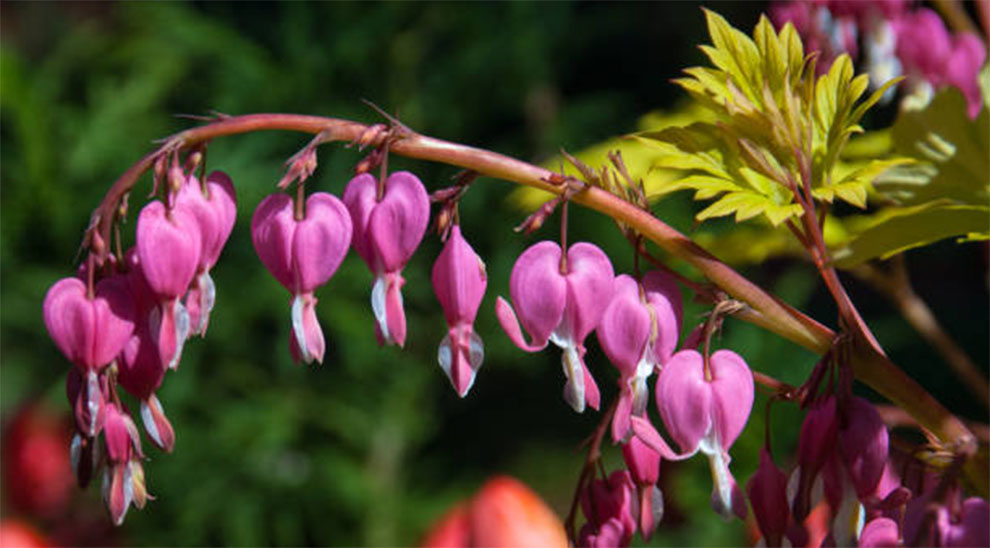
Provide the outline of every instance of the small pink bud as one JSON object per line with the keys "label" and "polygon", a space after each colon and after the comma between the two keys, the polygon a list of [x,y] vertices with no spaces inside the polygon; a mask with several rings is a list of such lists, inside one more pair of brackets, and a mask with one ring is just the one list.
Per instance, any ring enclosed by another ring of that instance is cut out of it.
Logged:
{"label": "small pink bud", "polygon": [[463,237],[459,225],[452,225],[449,237],[432,270],[432,285],[444,312],[449,331],[440,344],[438,355],[439,363],[460,396],[464,397],[473,385],[476,373],[483,361],[484,349],[481,339],[474,331],[473,324],[487,285],[487,276],[484,263]]}
{"label": "small pink bud", "polygon": [[403,281],[399,272],[411,258],[425,233],[429,219],[429,197],[420,180],[411,173],[403,171],[391,174],[384,182],[384,193],[379,201],[377,180],[369,174],[363,173],[353,178],[345,189],[343,200],[349,210],[354,228],[353,247],[366,263],[375,277],[372,301],[381,342],[403,346],[405,341],[405,320],[400,290]]}
{"label": "small pink bud", "polygon": [[113,403],[107,406],[104,428],[107,456],[113,463],[125,463],[135,456],[141,457],[140,436],[136,426],[128,413]]}
{"label": "small pink bud", "polygon": [[[567,252],[566,273],[561,272],[561,249],[555,242],[545,241],[531,246],[516,260],[510,280],[510,294],[519,314],[518,320],[512,307],[501,296],[496,303],[496,313],[503,328],[514,343],[523,350],[533,352],[543,349],[549,341],[563,349],[562,363],[567,380],[564,391],[564,398],[576,412],[583,412],[586,403],[597,410],[600,402],[598,388],[583,359],[585,352],[583,341],[597,326],[612,296],[614,272],[607,256],[595,245],[582,242],[574,244]],[[525,341],[519,326],[520,322],[529,334],[531,342]]]}
{"label": "small pink bud", "polygon": [[82,370],[97,370],[111,362],[128,340],[134,328],[134,311],[127,285],[122,277],[115,276],[98,281],[93,299],[87,297],[86,283],[76,278],[65,278],[55,283],[47,292],[43,307],[44,321],[50,335],[62,353],[74,364]]}

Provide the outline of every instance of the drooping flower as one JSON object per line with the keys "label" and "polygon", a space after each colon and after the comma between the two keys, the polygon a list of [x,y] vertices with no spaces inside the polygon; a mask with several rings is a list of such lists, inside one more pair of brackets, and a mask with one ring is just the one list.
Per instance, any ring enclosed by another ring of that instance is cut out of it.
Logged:
{"label": "drooping flower", "polygon": [[605,480],[598,479],[592,480],[581,494],[580,499],[581,507],[587,521],[579,533],[579,545],[597,547],[628,546],[636,530],[637,522],[635,517],[639,512],[635,486],[628,470],[616,470]]}
{"label": "drooping flower", "polygon": [[366,263],[375,277],[371,298],[371,302],[376,321],[376,336],[381,344],[405,345],[406,323],[401,292],[404,281],[400,272],[421,242],[429,220],[429,198],[420,180],[411,173],[403,171],[391,174],[384,182],[382,196],[378,192],[378,182],[372,175],[365,173],[352,178],[345,190],[343,200],[349,210],[354,230],[353,247]]}
{"label": "drooping flower", "polygon": [[646,274],[641,284],[630,276],[618,275],[613,282],[613,295],[596,331],[603,350],[620,372],[620,397],[612,425],[612,436],[614,441],[622,440],[630,429],[630,415],[643,416],[649,396],[646,381],[653,371],[671,358],[679,337],[681,308],[680,293],[673,279],[657,270]]}
{"label": "drooping flower", "polygon": [[484,356],[483,342],[472,327],[487,285],[487,276],[484,263],[463,237],[459,225],[453,225],[449,237],[432,270],[432,285],[443,310],[449,330],[440,345],[438,353],[439,363],[460,397],[464,397],[472,386]]}
{"label": "drooping flower", "polygon": [[103,476],[102,491],[104,502],[111,514],[113,520],[116,525],[122,524],[128,508],[133,503],[138,509],[143,508],[149,497],[145,487],[143,468],[141,462],[143,455],[141,451],[139,434],[136,426],[127,411],[111,403],[107,408],[104,433],[107,461]]}
{"label": "drooping flower", "polygon": [[769,452],[763,447],[760,454],[760,466],[747,483],[746,489],[756,520],[764,539],[766,546],[780,546],[787,527],[790,514],[786,491],[787,485],[787,477],[775,465]]}
{"label": "drooping flower", "polygon": [[884,548],[888,547],[893,548],[898,546],[900,537],[898,525],[894,520],[884,517],[878,517],[865,524],[858,540],[858,546],[861,548]]}
{"label": "drooping flower", "polygon": [[[576,412],[583,412],[586,403],[597,410],[601,397],[595,382],[583,360],[585,352],[583,341],[594,330],[611,298],[614,273],[607,255],[593,244],[581,242],[570,247],[563,263],[560,245],[550,241],[543,241],[532,246],[521,254],[514,265],[510,280],[510,294],[519,316],[504,298],[499,297],[496,303],[496,313],[502,327],[516,346],[530,353],[544,349],[549,341],[563,349],[562,364],[567,380],[564,391],[564,398]],[[520,323],[530,336],[529,343],[525,340],[520,328]]]}
{"label": "drooping flower", "polygon": [[191,334],[205,335],[211,311],[215,301],[215,286],[209,271],[216,263],[223,248],[233,228],[236,217],[236,201],[234,187],[230,178],[223,172],[213,171],[206,178],[204,185],[191,174],[176,195],[176,204],[186,207],[196,219],[201,233],[201,247],[196,273],[185,299],[185,306],[189,314]]}
{"label": "drooping flower", "polygon": [[143,208],[138,217],[136,233],[136,245],[141,268],[148,285],[158,298],[159,304],[151,313],[150,326],[163,362],[173,369],[177,368],[183,346],[190,330],[188,313],[179,299],[185,295],[196,273],[202,245],[202,238],[195,215],[186,207],[178,205],[168,209],[160,201],[152,201]]}
{"label": "drooping flower", "polygon": [[118,371],[117,380],[124,389],[140,401],[142,419],[146,431],[156,446],[168,452],[174,447],[174,432],[154,392],[160,387],[168,367],[162,362],[149,322],[150,313],[156,306],[155,296],[144,278],[136,249],[132,248],[125,256],[125,261],[129,269],[127,275],[137,317],[134,331],[117,358]]}
{"label": "drooping flower", "polygon": [[677,460],[689,457],[700,450],[709,458],[714,484],[711,506],[727,520],[733,514],[741,518],[746,516],[745,499],[729,470],[730,459],[728,450],[742,431],[748,419],[754,396],[752,375],[744,360],[736,353],[723,349],[711,354],[707,369],[701,354],[694,350],[681,350],[670,359],[658,377],[655,394],[657,406],[668,431],[681,448],[682,454],[674,453],[646,418],[632,417],[632,426],[636,436],[668,460]]}
{"label": "drooping flower", "polygon": [[112,361],[126,343],[134,328],[134,310],[125,280],[118,276],[112,276],[96,282],[93,296],[87,295],[86,283],[77,278],[64,278],[55,283],[46,294],[43,306],[44,321],[50,336],[65,357],[84,373],[97,372]]}
{"label": "drooping flower", "polygon": [[845,419],[838,429],[838,449],[846,471],[859,499],[864,502],[875,490],[883,475],[885,464],[888,459],[889,435],[880,415],[869,401],[859,397],[852,397],[843,409]]}
{"label": "drooping flower", "polygon": [[293,294],[291,313],[293,328],[290,335],[290,350],[295,360],[309,363],[315,360],[322,363],[325,349],[325,341],[315,311],[316,300],[314,290],[327,282],[336,271],[345,256],[351,241],[352,231],[351,219],[344,204],[331,194],[317,192],[309,196],[305,203],[305,214],[302,220],[295,219],[292,198],[280,193],[269,196],[260,203],[252,219],[252,240],[256,251],[265,266],[280,283]]}
{"label": "drooping flower", "polygon": [[637,523],[644,539],[648,541],[662,517],[664,510],[664,505],[662,493],[657,485],[661,460],[660,454],[645,444],[638,438],[633,435],[622,447],[623,458],[629,472],[637,487],[639,511],[636,516]]}

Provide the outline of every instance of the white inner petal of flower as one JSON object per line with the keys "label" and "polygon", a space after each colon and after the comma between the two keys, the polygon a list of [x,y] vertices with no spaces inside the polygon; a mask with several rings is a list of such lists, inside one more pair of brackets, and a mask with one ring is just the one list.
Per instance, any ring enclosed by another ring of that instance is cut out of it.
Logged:
{"label": "white inner petal of flower", "polygon": [[[140,407],[140,412],[143,424],[147,433],[160,448],[163,444],[159,432],[150,408],[147,401],[142,401]],[[157,401],[156,397],[153,395],[151,397]]]}
{"label": "white inner petal of flower", "polygon": [[297,294],[292,301],[291,311],[291,315],[293,331],[302,361],[307,364],[312,362],[314,358],[308,348],[303,318],[304,304],[303,299]]}
{"label": "white inner petal of flower", "polygon": [[389,333],[387,323],[386,301],[387,284],[384,275],[380,275],[375,278],[371,294],[371,304],[374,315],[384,340],[389,342],[393,341]]}
{"label": "white inner petal of flower", "polygon": [[584,411],[585,405],[585,391],[583,366],[576,345],[572,342],[563,348],[562,359],[562,364],[565,375],[567,379],[564,389],[564,399],[576,412],[580,413]]}

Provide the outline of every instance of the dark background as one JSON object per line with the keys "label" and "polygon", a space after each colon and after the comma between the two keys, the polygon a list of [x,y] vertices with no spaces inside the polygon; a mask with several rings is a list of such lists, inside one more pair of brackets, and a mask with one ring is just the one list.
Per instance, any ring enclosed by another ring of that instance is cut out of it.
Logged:
{"label": "dark background", "polygon": [[[491,149],[531,161],[546,161],[562,147],[574,151],[636,128],[637,117],[657,108],[671,108],[682,95],[669,81],[683,68],[705,62],[695,45],[707,42],[700,5],[693,3],[3,3],[0,21],[0,140],[2,355],[0,409],[5,423],[29,401],[66,413],[64,378],[69,365],[50,341],[41,322],[41,303],[48,286],[76,269],[73,260],[90,212],[115,178],[154,146],[152,141],[192,125],[174,114],[294,112],[379,121],[361,99],[373,101],[421,133]],[[563,401],[558,351],[526,356],[507,340],[492,313],[496,295],[506,295],[514,257],[538,239],[556,237],[555,221],[530,238],[510,230],[527,214],[505,200],[513,185],[483,178],[460,206],[465,235],[488,265],[489,286],[476,327],[486,343],[486,361],[468,398],[459,399],[436,364],[436,347],[446,330],[428,275],[441,243],[430,233],[404,273],[409,336],[405,351],[375,346],[369,302],[371,276],[352,253],[333,279],[316,294],[329,352],[322,367],[294,367],[286,345],[290,326],[287,294],[261,266],[250,244],[250,213],[283,173],[282,162],[309,139],[299,134],[265,133],[220,139],[209,147],[208,166],[228,172],[237,186],[240,217],[214,274],[218,295],[207,338],[188,343],[178,373],[169,373],[159,395],[178,436],[174,454],[164,455],[145,442],[147,487],[158,498],[116,530],[106,527],[97,488],[76,494],[68,509],[46,517],[27,515],[5,501],[3,515],[22,517],[64,541],[145,545],[405,545],[415,543],[435,517],[498,472],[525,480],[564,516],[584,457],[577,447],[598,420],[597,413],[574,414]],[[986,371],[988,326],[985,246],[944,243],[907,254],[916,284],[950,332]],[[652,543],[659,545],[735,545],[744,542],[742,523],[723,525],[708,507],[711,481],[703,458],[663,466],[668,513]],[[881,297],[850,280],[850,291],[892,357],[954,410],[985,421],[986,413]],[[755,368],[796,384],[803,380],[816,357],[751,325],[729,321],[719,344],[737,350]],[[744,273],[830,326],[835,312],[808,264],[776,259]],[[631,252],[607,218],[572,209],[570,239],[593,240],[611,254],[617,272],[631,271]],[[360,154],[333,144],[320,148],[320,166],[309,187],[340,194]],[[764,430],[764,396],[758,395],[751,422],[733,450],[735,476],[743,484],[754,469]],[[772,420],[778,463],[789,467],[799,416],[792,407],[779,407]],[[389,167],[414,170],[431,190],[447,185],[455,168],[392,157]],[[713,4],[733,25],[749,31],[766,5],[754,2]],[[660,204],[658,214],[682,230],[691,231],[694,205],[683,195]],[[588,361],[607,401],[615,391],[614,371],[592,341]],[[690,329],[704,310],[688,303],[684,329]],[[618,465],[618,451],[607,451],[609,470]]]}

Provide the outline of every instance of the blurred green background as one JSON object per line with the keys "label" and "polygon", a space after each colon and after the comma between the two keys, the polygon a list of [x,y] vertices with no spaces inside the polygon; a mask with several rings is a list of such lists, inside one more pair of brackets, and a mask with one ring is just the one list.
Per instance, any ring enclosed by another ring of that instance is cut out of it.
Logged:
{"label": "blurred green background", "polygon": [[[704,62],[695,45],[706,41],[701,12],[693,3],[203,3],[4,3],[0,20],[0,262],[0,328],[0,410],[5,424],[27,402],[40,400],[65,413],[64,378],[69,365],[49,341],[41,320],[41,301],[52,282],[75,271],[73,259],[91,211],[114,179],[152,147],[154,140],[193,125],[175,114],[297,112],[379,121],[361,99],[371,100],[420,132],[537,161],[635,129],[637,117],[655,108],[670,108],[681,94],[669,81],[683,68]],[[321,367],[296,367],[288,355],[289,296],[261,266],[250,244],[249,215],[283,173],[282,162],[309,139],[301,134],[265,133],[221,139],[209,147],[208,167],[229,172],[238,188],[238,224],[216,269],[217,301],[207,338],[188,343],[178,372],[168,374],[159,396],[178,436],[174,454],[165,455],[145,444],[147,484],[156,499],[117,530],[106,526],[97,488],[76,494],[70,509],[56,517],[23,516],[64,542],[147,545],[404,545],[416,543],[433,519],[496,473],[510,473],[534,487],[563,517],[584,457],[577,447],[598,420],[597,413],[574,414],[560,397],[563,381],[557,351],[526,355],[507,341],[492,313],[496,295],[506,295],[513,260],[528,244],[557,234],[554,220],[538,234],[525,238],[510,230],[529,213],[513,209],[505,199],[513,185],[484,179],[461,202],[464,234],[487,263],[490,284],[476,326],[486,345],[486,361],[468,398],[458,399],[434,358],[446,326],[429,284],[429,270],[441,246],[430,233],[404,273],[409,335],[406,350],[376,347],[369,301],[371,275],[353,253],[317,297],[329,353]],[[916,284],[949,330],[987,370],[986,247],[947,243],[908,254]],[[745,542],[742,523],[723,525],[709,508],[710,477],[701,457],[663,467],[667,512],[653,545],[737,545]],[[986,413],[883,300],[850,280],[850,290],[893,358],[956,411],[985,421]],[[744,323],[728,322],[720,343],[739,352],[756,368],[794,384],[803,381],[816,356]],[[829,325],[834,323],[830,303],[806,264],[774,260],[746,274]],[[592,239],[612,255],[617,272],[632,269],[632,254],[610,221],[592,213],[572,210],[571,241]],[[321,147],[313,188],[340,194],[359,153],[336,145]],[[746,432],[735,447],[733,469],[741,484],[753,472],[764,433],[762,393]],[[778,463],[788,465],[799,415],[782,406],[772,416]],[[432,190],[448,184],[456,169],[392,157],[390,168],[414,170]],[[689,232],[696,207],[680,195],[657,205],[657,215]],[[749,31],[765,6],[757,2],[715,5],[734,25]],[[588,358],[607,402],[615,392],[614,372],[592,341]],[[685,329],[695,324],[704,310],[688,302]],[[619,464],[618,450],[608,449],[609,470]],[[3,516],[19,514],[5,501]]]}

